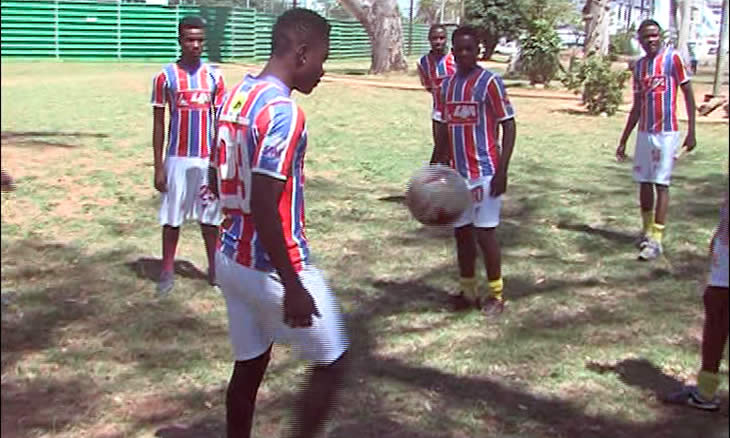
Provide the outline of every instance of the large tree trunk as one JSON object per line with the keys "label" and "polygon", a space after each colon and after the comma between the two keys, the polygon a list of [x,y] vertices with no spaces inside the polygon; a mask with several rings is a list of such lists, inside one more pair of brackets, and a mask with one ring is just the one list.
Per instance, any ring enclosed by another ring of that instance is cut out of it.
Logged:
{"label": "large tree trunk", "polygon": [[680,0],[677,9],[679,17],[679,29],[677,47],[682,57],[687,65],[690,65],[690,60],[688,44],[689,40],[691,16],[690,18],[691,10],[690,0]]}
{"label": "large tree trunk", "polygon": [[584,55],[588,57],[591,53],[595,53],[604,56],[608,55],[609,39],[608,29],[609,19],[610,0],[587,0],[582,12],[585,23],[585,32]]}
{"label": "large tree trunk", "polygon": [[349,11],[364,27],[369,36],[372,48],[370,74],[378,74],[393,71],[407,71],[407,63],[404,57],[402,23],[396,0],[339,0],[343,7]]}

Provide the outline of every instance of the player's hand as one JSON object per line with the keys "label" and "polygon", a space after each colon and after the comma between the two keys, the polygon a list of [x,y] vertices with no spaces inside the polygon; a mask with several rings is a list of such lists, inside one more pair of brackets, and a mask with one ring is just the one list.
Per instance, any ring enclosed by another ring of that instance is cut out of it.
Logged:
{"label": "player's hand", "polygon": [[622,143],[620,143],[617,148],[615,153],[617,161],[622,162],[626,160],[626,145]]}
{"label": "player's hand", "polygon": [[156,168],[154,174],[154,185],[156,189],[161,193],[167,192],[167,186],[166,182],[167,180],[166,173],[164,168]]}
{"label": "player's hand", "polygon": [[490,197],[497,197],[501,195],[506,192],[507,184],[507,175],[504,173],[498,172],[494,174],[494,175],[491,181],[490,188]]}
{"label": "player's hand", "polygon": [[684,141],[683,146],[686,150],[687,152],[691,152],[696,146],[696,139],[695,134],[690,132],[691,133],[688,133]]}
{"label": "player's hand", "polygon": [[310,327],[313,321],[312,316],[321,317],[312,297],[306,289],[297,281],[294,285],[285,286],[284,303],[284,323],[293,328]]}

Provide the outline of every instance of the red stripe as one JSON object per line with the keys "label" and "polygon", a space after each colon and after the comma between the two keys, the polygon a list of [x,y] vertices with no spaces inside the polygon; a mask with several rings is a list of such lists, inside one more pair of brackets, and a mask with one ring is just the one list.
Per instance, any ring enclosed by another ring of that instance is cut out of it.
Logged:
{"label": "red stripe", "polygon": [[288,255],[294,269],[298,272],[302,270],[301,261],[301,256],[299,247],[293,237],[294,224],[294,220],[291,209],[294,208],[293,202],[294,178],[288,178],[287,180],[279,202],[279,212],[282,224],[282,228],[286,244]]}
{"label": "red stripe", "polygon": [[268,132],[271,119],[270,114],[270,105],[266,105],[259,113],[257,118],[254,122],[257,129],[259,138],[257,140],[256,148],[253,156],[254,158],[251,164],[251,168],[258,166],[260,159],[261,148],[263,141],[266,136]]}
{"label": "red stripe", "polygon": [[249,93],[242,109],[240,113],[242,115],[248,115],[249,112],[255,100],[257,99],[258,95],[263,89],[268,87],[270,85],[266,82],[263,82],[256,85]]}
{"label": "red stripe", "polygon": [[[213,107],[212,102],[213,97],[211,93],[210,97],[211,99],[210,103],[211,107],[206,112],[201,111],[201,121],[199,129],[200,143],[199,142],[200,148],[199,152],[201,158],[207,158],[209,155],[209,136],[208,130],[209,118],[212,118],[211,113]],[[212,91],[212,87],[209,85],[208,76],[209,71],[207,65],[203,68],[199,69],[199,84],[202,89]]]}
{"label": "red stripe", "polygon": [[243,266],[252,266],[252,241],[255,231],[255,226],[252,215],[247,215],[245,214],[241,216],[243,221],[243,228],[238,243],[236,261]]}
{"label": "red stripe", "polygon": [[671,106],[672,112],[672,125],[673,131],[678,131],[679,127],[677,117],[676,102],[678,93],[677,88],[681,83],[687,79],[686,71],[679,55],[680,54],[674,53],[673,58],[673,63],[674,67],[677,72],[677,77],[678,83],[673,86],[671,90],[672,96],[672,102]]}
{"label": "red stripe", "polygon": [[[188,156],[189,129],[189,111],[179,111],[179,123],[177,156]],[[189,86],[188,76],[186,72],[176,65],[176,73],[178,77],[178,91],[188,90]]]}
{"label": "red stripe", "polygon": [[304,115],[300,108],[298,108],[295,104],[291,104],[295,107],[293,112],[295,119],[293,122],[293,131],[289,137],[289,143],[287,146],[287,151],[285,156],[280,163],[281,168],[280,173],[284,175],[294,174],[291,171],[291,167],[294,163],[294,155],[297,149],[297,145],[304,129]]}
{"label": "red stripe", "polygon": [[[474,139],[476,126],[462,125],[464,141],[464,145],[467,156],[467,160],[469,175],[471,179],[477,179],[480,175],[479,160],[477,148],[479,147]],[[466,80],[462,93],[462,101],[476,101],[473,91],[474,85],[481,76],[482,70],[478,70],[478,72]]]}
{"label": "red stripe", "polygon": [[[652,132],[663,131],[663,117],[664,119],[663,107],[664,93],[654,93],[654,126],[651,128]],[[652,74],[655,76],[662,76],[664,72],[663,73],[664,58],[667,53],[662,53],[655,57],[654,73]],[[666,87],[669,84],[665,84]]]}
{"label": "red stripe", "polygon": [[648,59],[644,58],[642,63],[640,59],[639,78],[639,87],[641,100],[640,105],[641,103],[640,119],[639,130],[645,133],[648,129],[648,115],[646,109],[646,99],[647,99],[645,87],[645,80],[648,75]]}
{"label": "red stripe", "polygon": [[[497,120],[485,116],[486,120],[485,127],[485,137],[488,143],[487,148],[487,152],[492,163],[493,171],[495,171],[499,161],[499,157],[497,153],[496,138],[495,139]],[[497,114],[499,118],[505,117],[506,113],[504,109],[501,97],[496,83],[496,79],[492,79],[487,89],[487,93],[492,101],[496,103],[494,106],[498,110]]]}
{"label": "red stripe", "polygon": [[165,102],[165,91],[166,77],[164,72],[160,72],[156,78],[155,83],[155,90],[154,103],[162,106]]}

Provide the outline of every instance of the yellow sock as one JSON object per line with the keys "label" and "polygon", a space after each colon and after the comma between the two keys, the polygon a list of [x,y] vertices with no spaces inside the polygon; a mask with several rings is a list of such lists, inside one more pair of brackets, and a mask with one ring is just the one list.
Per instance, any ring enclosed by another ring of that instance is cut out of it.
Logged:
{"label": "yellow sock", "polygon": [[654,241],[661,243],[665,226],[664,224],[660,224],[657,223],[653,224],[651,236]]}
{"label": "yellow sock", "polygon": [[477,295],[477,282],[475,277],[460,277],[459,284],[460,282],[460,292],[462,292],[466,298],[471,299],[476,299]]}
{"label": "yellow sock", "polygon": [[643,227],[643,232],[645,236],[650,236],[653,231],[654,221],[654,214],[653,210],[641,210],[642,219]]}
{"label": "yellow sock", "polygon": [[700,395],[706,400],[710,401],[714,399],[717,389],[720,383],[720,379],[719,375],[706,371],[700,371],[697,378],[697,388]]}
{"label": "yellow sock", "polygon": [[499,300],[503,300],[503,296],[502,296],[504,284],[503,280],[501,277],[496,280],[488,281],[488,287],[490,295],[491,296]]}

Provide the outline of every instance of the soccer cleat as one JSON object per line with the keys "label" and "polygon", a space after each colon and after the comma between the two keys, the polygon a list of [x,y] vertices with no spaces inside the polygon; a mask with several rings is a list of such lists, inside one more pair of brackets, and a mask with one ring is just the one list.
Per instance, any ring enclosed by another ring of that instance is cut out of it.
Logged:
{"label": "soccer cleat", "polygon": [[661,255],[663,251],[661,243],[650,239],[642,246],[638,256],[638,260],[644,261],[648,261],[653,260],[657,258]]}
{"label": "soccer cleat", "polygon": [[641,232],[634,240],[634,246],[638,249],[642,249],[650,239],[649,239],[648,235],[643,232]]}
{"label": "soccer cleat", "polygon": [[503,313],[505,304],[503,298],[489,297],[484,304],[481,309],[485,316],[489,318],[495,318],[499,316]]}
{"label": "soccer cleat", "polygon": [[701,410],[710,411],[717,411],[720,406],[719,398],[715,398],[712,400],[707,400],[699,394],[696,386],[686,386],[680,391],[670,394],[665,398],[665,402],[670,404],[687,405]]}
{"label": "soccer cleat", "polygon": [[449,293],[448,298],[449,304],[453,311],[462,311],[471,307],[472,305],[470,301],[462,291],[457,294]]}
{"label": "soccer cleat", "polygon": [[174,272],[163,271],[160,276],[157,286],[157,298],[163,298],[169,295],[174,286]]}

